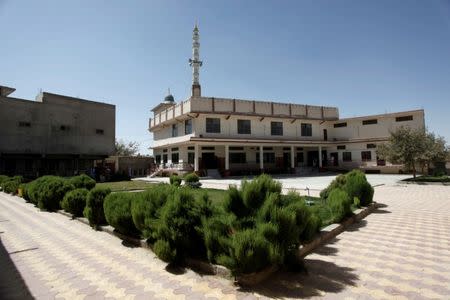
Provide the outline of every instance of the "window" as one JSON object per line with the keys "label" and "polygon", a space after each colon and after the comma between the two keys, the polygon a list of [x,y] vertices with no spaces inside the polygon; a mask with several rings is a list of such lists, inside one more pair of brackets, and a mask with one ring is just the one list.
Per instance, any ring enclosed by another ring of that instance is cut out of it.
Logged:
{"label": "window", "polygon": [[302,147],[297,147],[298,152],[299,151],[303,151],[305,149]]}
{"label": "window", "polygon": [[100,135],[104,135],[104,130],[102,129],[96,129],[96,134]]}
{"label": "window", "polygon": [[29,122],[19,122],[19,127],[31,127],[31,123]]}
{"label": "window", "polygon": [[283,134],[283,123],[281,122],[271,122],[271,135],[275,135],[282,136]]}
{"label": "window", "polygon": [[172,163],[177,164],[179,161],[179,153],[172,153],[171,156]]}
{"label": "window", "polygon": [[302,123],[301,126],[301,136],[312,136],[312,124],[306,123]]}
{"label": "window", "polygon": [[204,146],[206,147],[201,147],[202,150],[215,150],[215,147],[214,147]]}
{"label": "window", "polygon": [[172,137],[174,137],[178,136],[178,128],[177,124],[173,124],[172,127]]}
{"label": "window", "polygon": [[237,120],[238,132],[238,134],[251,134],[251,121],[249,120]]}
{"label": "window", "polygon": [[373,149],[377,147],[377,145],[375,144],[367,144],[366,147],[368,149]]}
{"label": "window", "polygon": [[361,157],[362,161],[369,161],[373,160],[371,158],[371,151],[362,151],[361,153]]}
{"label": "window", "polygon": [[[267,152],[269,153],[263,153],[263,163],[275,163],[275,153],[271,152]],[[256,163],[260,163],[259,152],[256,152]]]}
{"label": "window", "polygon": [[289,147],[283,147],[283,151],[289,151],[292,149]]}
{"label": "window", "polygon": [[352,157],[351,152],[343,152],[343,161],[346,162],[352,161]]}
{"label": "window", "polygon": [[167,152],[168,150],[167,149],[163,149],[163,152]]}
{"label": "window", "polygon": [[363,120],[362,123],[364,125],[371,125],[379,123],[377,121],[377,119],[370,119],[368,120]]}
{"label": "window", "polygon": [[273,150],[273,147],[263,147],[263,150],[266,151],[266,150],[271,151]]}
{"label": "window", "polygon": [[188,146],[187,149],[190,150],[195,150],[195,146]]}
{"label": "window", "polygon": [[299,163],[303,163],[304,161],[304,153],[302,152],[298,152],[297,155],[297,162]]}
{"label": "window", "polygon": [[338,145],[337,148],[339,150],[345,150],[346,148],[346,146],[344,145]]}
{"label": "window", "polygon": [[163,163],[166,164],[168,160],[168,155],[167,154],[163,154]]}
{"label": "window", "polygon": [[191,134],[192,132],[192,119],[187,119],[189,120],[185,120],[185,134]]}
{"label": "window", "polygon": [[244,149],[244,147],[231,147],[230,145],[229,150],[232,151],[243,151]]}
{"label": "window", "polygon": [[188,164],[194,164],[195,157],[195,153],[191,152],[188,152]]}
{"label": "window", "polygon": [[412,121],[413,120],[413,116],[411,115],[407,115],[409,116],[404,116],[396,117],[396,122]]}
{"label": "window", "polygon": [[172,150],[174,152],[179,150],[179,148],[177,147],[173,148],[171,148],[171,152]]}
{"label": "window", "polygon": [[245,164],[246,162],[246,153],[238,152],[240,153],[229,153],[229,157],[230,163],[239,164]]}
{"label": "window", "polygon": [[155,159],[156,164],[160,164],[161,162],[161,155],[157,155],[156,154]]}
{"label": "window", "polygon": [[338,123],[334,124],[334,128],[347,127],[347,123],[345,122],[341,123]]}
{"label": "window", "polygon": [[218,118],[206,118],[206,132],[209,133],[220,133],[220,119]]}

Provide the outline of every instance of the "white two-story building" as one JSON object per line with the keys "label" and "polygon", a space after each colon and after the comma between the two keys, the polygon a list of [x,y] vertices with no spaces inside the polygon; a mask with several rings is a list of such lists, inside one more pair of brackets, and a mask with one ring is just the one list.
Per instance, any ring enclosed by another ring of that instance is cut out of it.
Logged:
{"label": "white two-story building", "polygon": [[376,152],[377,145],[387,141],[392,131],[401,126],[424,129],[424,110],[417,110],[352,118],[340,119],[338,108],[300,104],[253,100],[229,99],[202,96],[199,81],[199,67],[203,64],[199,59],[199,38],[197,25],[193,35],[193,56],[190,62],[193,69],[192,95],[189,99],[176,103],[172,95],[168,95],[163,102],[152,109],[154,116],[149,121],[149,130],[154,136],[153,149],[156,165],[176,171],[192,170],[202,173],[206,170],[215,169],[224,175],[235,174],[254,174],[262,172],[277,173],[291,173],[313,168],[346,169],[360,168],[376,172],[398,172],[401,166],[395,166],[377,159]]}

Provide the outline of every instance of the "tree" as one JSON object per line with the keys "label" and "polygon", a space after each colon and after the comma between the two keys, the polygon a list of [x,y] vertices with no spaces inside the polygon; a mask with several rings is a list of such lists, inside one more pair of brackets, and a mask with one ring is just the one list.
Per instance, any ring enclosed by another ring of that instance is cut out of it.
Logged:
{"label": "tree", "polygon": [[377,150],[377,155],[382,159],[388,160],[393,163],[399,163],[404,164],[406,168],[412,170],[414,178],[416,177],[416,167],[419,163],[422,167],[422,170],[432,162],[437,162],[444,161],[448,154],[449,149],[446,145],[445,140],[441,137],[437,137],[432,133],[419,129],[414,130],[408,127],[399,127],[396,131],[392,132],[388,143],[380,145]]}
{"label": "tree", "polygon": [[134,156],[139,150],[139,143],[134,141],[131,141],[127,143],[125,141],[121,140],[116,140],[115,145],[115,155],[120,156]]}

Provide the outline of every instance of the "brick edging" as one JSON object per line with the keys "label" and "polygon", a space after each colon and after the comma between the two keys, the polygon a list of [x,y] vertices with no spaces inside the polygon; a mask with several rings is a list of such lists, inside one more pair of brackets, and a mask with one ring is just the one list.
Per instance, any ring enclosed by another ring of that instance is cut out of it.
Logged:
{"label": "brick edging", "polygon": [[322,229],[319,233],[315,239],[308,243],[301,246],[298,251],[297,256],[300,259],[302,259],[309,254],[319,247],[335,237],[341,233],[347,228],[354,223],[360,221],[375,210],[381,206],[379,203],[373,202],[371,205],[363,209],[356,210],[356,213],[339,224],[334,223]]}

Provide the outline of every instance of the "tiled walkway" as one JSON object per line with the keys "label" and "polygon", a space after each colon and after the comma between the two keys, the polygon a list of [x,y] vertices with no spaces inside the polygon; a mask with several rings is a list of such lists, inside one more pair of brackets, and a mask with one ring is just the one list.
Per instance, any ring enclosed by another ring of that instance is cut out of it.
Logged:
{"label": "tiled walkway", "polygon": [[[450,298],[450,187],[405,185],[376,187],[376,201],[387,205],[338,237],[332,243],[320,248],[306,258],[307,274],[280,273],[249,292],[234,286],[228,281],[217,277],[199,275],[189,270],[171,273],[165,270],[166,265],[160,261],[148,250],[127,247],[117,238],[102,232],[96,232],[80,222],[73,221],[60,214],[41,212],[19,198],[0,193],[0,239],[6,250],[12,262],[5,272],[11,273],[9,283],[15,282],[16,291],[11,294],[11,287],[4,284],[3,256],[1,272],[0,299],[7,292],[18,299],[26,299],[26,291],[19,291],[26,287],[33,296],[39,299],[64,298],[68,299],[103,298],[131,299],[135,298],[146,299],[160,298],[167,299],[229,299],[263,297],[291,298],[307,297],[379,299]],[[19,272],[25,283],[20,282]]]}

